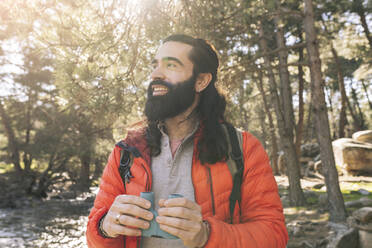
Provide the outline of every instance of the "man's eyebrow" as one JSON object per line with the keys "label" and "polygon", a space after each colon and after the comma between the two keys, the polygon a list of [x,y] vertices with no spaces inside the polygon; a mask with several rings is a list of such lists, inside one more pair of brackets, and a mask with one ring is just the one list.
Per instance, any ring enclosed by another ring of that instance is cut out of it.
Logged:
{"label": "man's eyebrow", "polygon": [[178,58],[174,57],[165,57],[161,59],[164,61],[173,61],[181,65],[181,66],[185,66],[184,65]]}
{"label": "man's eyebrow", "polygon": [[[184,66],[184,65],[178,58],[174,57],[165,57],[161,59],[164,62],[170,61],[174,61],[182,66]],[[152,65],[154,65],[158,63],[158,59],[153,59],[151,62]]]}

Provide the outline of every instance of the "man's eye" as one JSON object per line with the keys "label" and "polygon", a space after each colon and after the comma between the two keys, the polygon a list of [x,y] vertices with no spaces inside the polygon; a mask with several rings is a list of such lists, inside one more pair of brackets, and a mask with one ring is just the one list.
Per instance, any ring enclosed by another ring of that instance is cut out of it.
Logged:
{"label": "man's eye", "polygon": [[168,63],[167,66],[167,68],[176,68],[176,64],[172,63]]}

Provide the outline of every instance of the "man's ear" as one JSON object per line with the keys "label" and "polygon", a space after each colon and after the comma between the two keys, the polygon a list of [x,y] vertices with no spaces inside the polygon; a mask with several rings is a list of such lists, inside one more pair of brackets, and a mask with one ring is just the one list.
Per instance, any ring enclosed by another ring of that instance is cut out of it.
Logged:
{"label": "man's ear", "polygon": [[198,74],[197,79],[195,85],[195,90],[196,92],[200,92],[202,91],[208,86],[212,79],[212,74],[210,73],[199,73],[199,76]]}

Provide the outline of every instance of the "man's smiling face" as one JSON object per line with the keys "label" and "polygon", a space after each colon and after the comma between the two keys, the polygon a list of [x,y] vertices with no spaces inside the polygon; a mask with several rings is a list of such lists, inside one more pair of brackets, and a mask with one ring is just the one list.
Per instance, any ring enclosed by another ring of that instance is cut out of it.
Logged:
{"label": "man's smiling face", "polygon": [[[192,50],[192,46],[183,43],[170,41],[163,44],[159,49],[152,63],[153,70],[150,77],[152,81],[159,80],[165,81],[174,84],[185,81],[191,77],[193,72],[193,64],[189,58],[189,54]],[[161,94],[166,93],[161,91],[161,87],[157,93]]]}
{"label": "man's smiling face", "polygon": [[196,79],[196,75],[193,75],[193,64],[188,57],[189,53],[193,48],[189,45],[178,42],[166,42],[161,46],[152,63],[153,69],[151,76],[152,81],[149,86],[148,91],[148,98],[146,103],[145,112],[146,115],[149,120],[164,120],[167,118],[171,118],[183,112],[193,104],[195,97],[195,91],[194,87]]}

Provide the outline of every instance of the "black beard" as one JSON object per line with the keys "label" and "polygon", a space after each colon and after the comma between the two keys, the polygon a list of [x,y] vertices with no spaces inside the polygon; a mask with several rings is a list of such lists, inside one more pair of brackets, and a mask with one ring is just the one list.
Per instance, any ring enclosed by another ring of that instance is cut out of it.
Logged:
{"label": "black beard", "polygon": [[[160,121],[177,116],[178,114],[182,113],[188,109],[192,104],[195,98],[195,94],[194,87],[196,80],[196,76],[193,75],[189,79],[184,81],[173,84],[160,80],[152,81],[148,88],[148,96],[145,107],[145,115],[149,121]],[[167,87],[168,91],[165,95],[153,96],[152,85],[161,85]]]}

